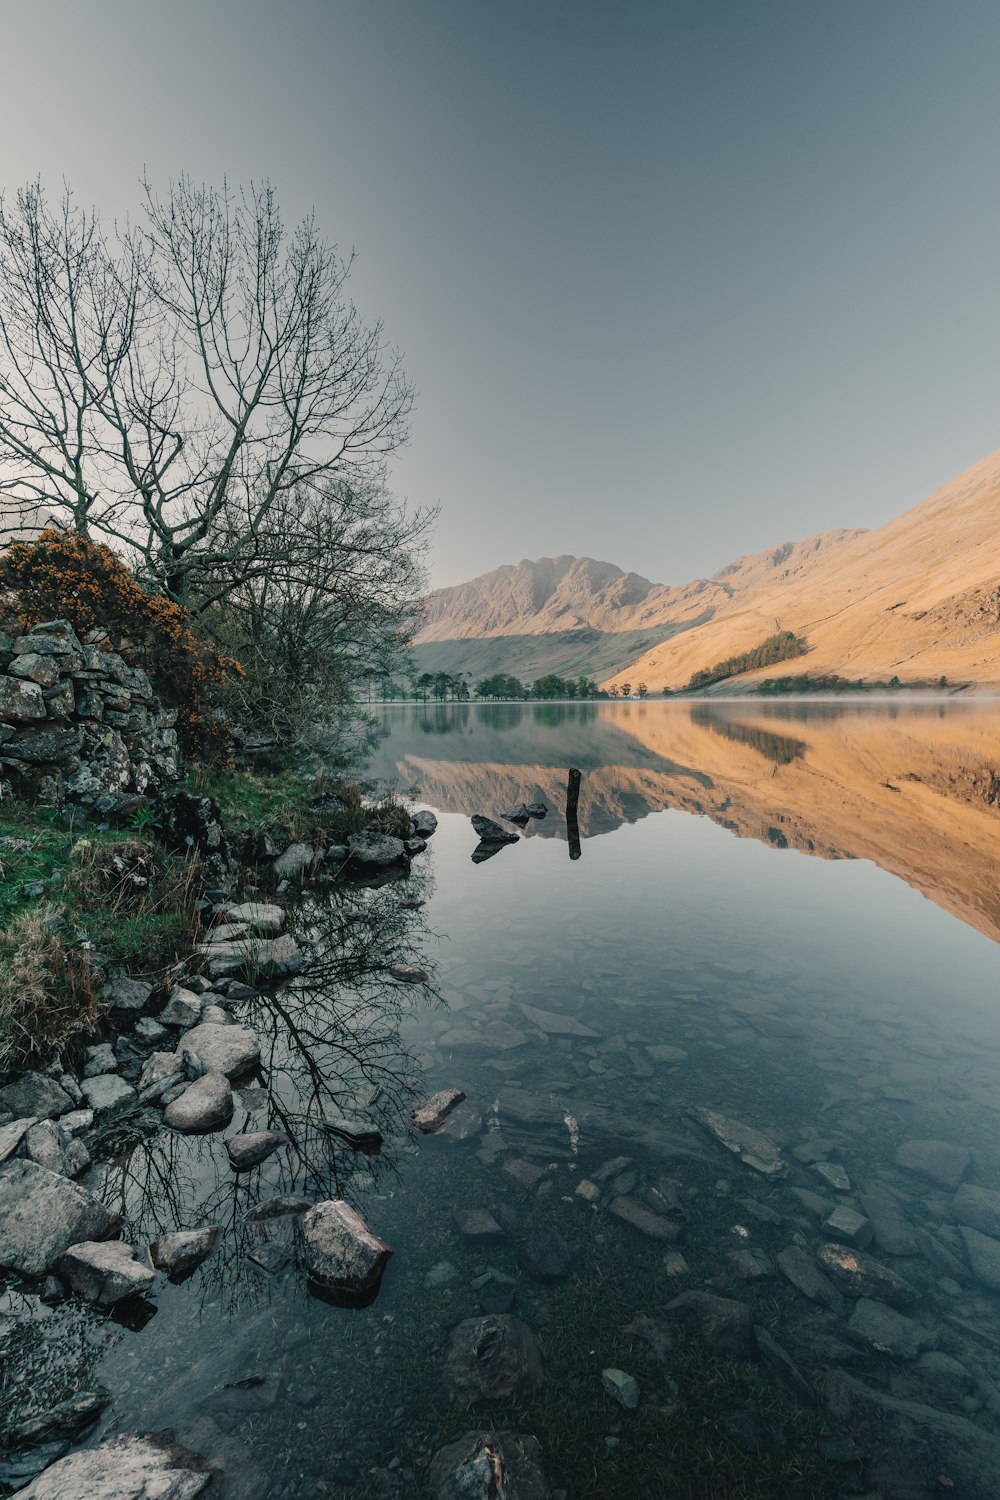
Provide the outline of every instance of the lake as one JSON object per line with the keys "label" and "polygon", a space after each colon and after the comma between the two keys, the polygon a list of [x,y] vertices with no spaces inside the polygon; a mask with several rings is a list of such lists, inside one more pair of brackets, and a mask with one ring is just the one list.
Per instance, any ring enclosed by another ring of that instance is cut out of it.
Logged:
{"label": "lake", "polygon": [[[468,1432],[501,1429],[534,1435],[551,1491],[568,1497],[932,1495],[992,1495],[1000,1398],[1000,881],[1000,704],[842,702],[420,705],[382,709],[368,771],[436,812],[439,826],[408,878],[376,888],[332,886],[305,899],[298,919],[315,941],[310,969],[280,993],[246,1001],[239,1015],[264,1041],[263,1076],[242,1092],[234,1129],[283,1128],[295,1147],[236,1179],[220,1138],[147,1131],[110,1141],[91,1183],[126,1214],[126,1238],[140,1247],[164,1230],[219,1224],[221,1247],[182,1285],[164,1283],[131,1327],[72,1302],[47,1307],[11,1281],[5,1307],[32,1312],[17,1352],[24,1378],[53,1401],[100,1385],[113,1399],[99,1432],[164,1428],[227,1470],[226,1496],[243,1500],[430,1495],[430,1457]],[[346,1197],[394,1252],[377,1297],[366,1307],[339,1307],[308,1293],[288,1219],[246,1221],[256,1203],[287,1193]],[[471,815],[502,816],[533,801],[548,810],[518,826],[516,844],[478,851]],[[365,1156],[322,1128],[324,1117],[362,1113],[382,1129],[383,1151]],[[414,1103],[444,1088],[466,1095],[441,1132],[421,1136],[408,1125]],[[461,1337],[474,1318],[505,1345],[492,1394]],[[395,982],[389,962],[424,965],[429,986]],[[570,769],[581,771],[578,810],[566,818]]]}

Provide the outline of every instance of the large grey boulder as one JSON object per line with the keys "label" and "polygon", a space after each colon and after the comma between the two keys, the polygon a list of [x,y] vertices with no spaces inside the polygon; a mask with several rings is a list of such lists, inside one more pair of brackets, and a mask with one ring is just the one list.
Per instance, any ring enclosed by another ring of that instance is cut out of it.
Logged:
{"label": "large grey boulder", "polygon": [[391,1248],[377,1237],[349,1204],[340,1199],[317,1203],[303,1218],[301,1225],[307,1267],[311,1278],[322,1287],[345,1294],[363,1297],[377,1291],[386,1265],[392,1253]]}
{"label": "large grey boulder", "polygon": [[154,1266],[163,1271],[174,1281],[182,1280],[193,1272],[213,1251],[217,1242],[219,1230],[215,1227],[208,1227],[195,1230],[169,1232],[149,1245],[150,1256]]}
{"label": "large grey boulder", "polygon": [[479,1431],[466,1433],[462,1438],[440,1450],[430,1465],[428,1477],[435,1500],[511,1500],[547,1500],[551,1493],[541,1468],[541,1448],[532,1435],[511,1431]]}
{"label": "large grey boulder", "polygon": [[179,1050],[186,1067],[197,1075],[204,1073],[220,1073],[229,1078],[241,1076],[252,1070],[260,1062],[260,1047],[258,1038],[253,1031],[239,1026],[209,1022],[194,1026],[182,1039]]}
{"label": "large grey boulder", "polygon": [[96,1448],[70,1453],[53,1464],[20,1493],[22,1500],[194,1500],[212,1484],[213,1476],[201,1460],[187,1450],[170,1442],[169,1434],[124,1434],[108,1440]]}
{"label": "large grey boulder", "polygon": [[195,1025],[200,1018],[202,1006],[200,996],[181,986],[175,986],[170,995],[166,1005],[157,1018],[160,1025],[187,1028]]}
{"label": "large grey boulder", "polygon": [[64,1174],[64,1161],[63,1140],[59,1127],[51,1120],[44,1120],[34,1124],[24,1137],[26,1158],[55,1173]]}
{"label": "large grey boulder", "polygon": [[131,1296],[140,1295],[149,1289],[155,1280],[155,1273],[135,1259],[135,1249],[119,1240],[100,1242],[84,1242],[72,1245],[59,1259],[56,1268],[73,1293],[100,1307],[110,1307]]}
{"label": "large grey boulder", "polygon": [[919,1323],[897,1312],[886,1304],[874,1299],[861,1298],[847,1326],[848,1333],[857,1341],[877,1352],[905,1360],[914,1360],[923,1349],[933,1342],[932,1336]]}
{"label": "large grey boulder", "polygon": [[33,1116],[37,1119],[56,1117],[73,1109],[73,1101],[65,1090],[53,1080],[37,1072],[27,1071],[16,1080],[0,1090],[0,1109],[16,1117]]}
{"label": "large grey boulder", "polygon": [[696,1122],[742,1162],[764,1176],[773,1178],[786,1175],[788,1169],[775,1142],[757,1128],[702,1107],[694,1107],[688,1112]]}
{"label": "large grey boulder", "polygon": [[41,1275],[47,1272],[70,1246],[76,1242],[106,1239],[120,1232],[122,1220],[89,1192],[65,1177],[27,1160],[12,1160],[0,1166],[0,1266],[31,1275]]}
{"label": "large grey boulder", "polygon": [[228,1079],[222,1073],[207,1073],[194,1082],[176,1099],[167,1106],[163,1119],[169,1127],[184,1133],[205,1133],[221,1128],[230,1122],[233,1112],[233,1098]]}
{"label": "large grey boulder", "polygon": [[393,836],[370,830],[365,830],[349,836],[347,846],[350,865],[363,872],[375,872],[408,866],[409,862],[403,842]]}
{"label": "large grey boulder", "polygon": [[896,1163],[907,1170],[927,1178],[943,1187],[954,1189],[958,1187],[970,1162],[970,1152],[967,1146],[946,1141],[930,1139],[911,1139],[902,1143],[896,1153]]}

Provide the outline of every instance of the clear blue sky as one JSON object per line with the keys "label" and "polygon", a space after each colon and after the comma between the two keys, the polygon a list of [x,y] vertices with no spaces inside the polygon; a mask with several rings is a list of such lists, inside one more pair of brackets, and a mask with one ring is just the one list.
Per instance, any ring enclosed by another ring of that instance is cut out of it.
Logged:
{"label": "clear blue sky", "polygon": [[155,183],[183,171],[208,180],[270,177],[289,219],[313,206],[331,239],[358,252],[353,293],[367,313],[381,315],[419,390],[412,442],[394,466],[398,492],[443,507],[431,561],[434,583],[457,582],[509,560],[561,552],[588,553],[671,583],[712,571],[737,554],[830,527],[880,524],[1000,444],[1000,5],[968,0],[691,0],[612,4],[554,0],[202,0],[9,0],[3,8],[4,138],[0,182],[11,189],[38,173],[55,188],[65,176],[81,196],[117,213],[134,205],[144,164]]}

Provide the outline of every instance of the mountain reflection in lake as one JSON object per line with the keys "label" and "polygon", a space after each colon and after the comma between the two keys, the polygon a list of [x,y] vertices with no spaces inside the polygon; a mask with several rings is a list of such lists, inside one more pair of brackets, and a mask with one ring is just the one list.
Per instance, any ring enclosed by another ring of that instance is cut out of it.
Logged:
{"label": "mountain reflection in lake", "polygon": [[[387,708],[371,769],[438,810],[441,825],[408,882],[341,896],[331,932],[317,925],[316,970],[241,1014],[264,1040],[264,1069],[231,1129],[271,1124],[295,1146],[235,1180],[218,1135],[199,1141],[159,1134],[135,1144],[102,1169],[138,1243],[164,1229],[211,1222],[225,1226],[222,1246],[184,1285],[157,1284],[155,1317],[131,1331],[73,1304],[38,1315],[34,1378],[49,1370],[111,1394],[101,1432],[164,1427],[227,1470],[227,1495],[249,1500],[432,1495],[430,1456],[468,1431],[491,1427],[535,1434],[553,1490],[584,1497],[908,1497],[992,1497],[1000,1467],[1000,1156],[999,899],[996,888],[1000,714],[994,707],[638,704]],[[292,1236],[264,1255],[244,1216],[263,1196],[345,1194],[395,1251],[374,1305],[348,1311],[309,1297]],[[465,1409],[469,1385],[455,1374],[463,1321],[514,1314],[538,1339],[543,1376]],[[475,866],[471,813],[495,817],[539,798],[550,808],[515,844]],[[412,1093],[459,1087],[468,1097],[453,1131],[422,1137],[405,1128]],[[349,1102],[380,1119],[387,1147],[370,1159],[344,1150],[320,1122]],[[439,1003],[427,1004],[390,981],[386,965],[417,948],[430,968]],[[579,860],[568,859],[566,800],[569,769],[580,768]],[[640,1404],[624,1410],[601,1380],[608,1369],[635,1377]],[[727,1299],[728,1324],[707,1318],[703,1293]],[[471,1228],[464,1215],[485,1209],[494,1226]],[[336,961],[366,953],[353,980]],[[429,900],[417,917],[399,905],[414,894]]]}

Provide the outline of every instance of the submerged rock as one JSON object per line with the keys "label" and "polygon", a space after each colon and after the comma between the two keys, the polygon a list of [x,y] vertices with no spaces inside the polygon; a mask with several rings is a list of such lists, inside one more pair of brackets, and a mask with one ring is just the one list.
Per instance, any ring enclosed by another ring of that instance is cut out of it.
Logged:
{"label": "submerged rock", "polygon": [[897,1312],[881,1301],[861,1298],[847,1326],[849,1334],[873,1350],[906,1360],[912,1360],[933,1341],[931,1336],[919,1323]]}
{"label": "submerged rock", "polygon": [[171,1442],[169,1433],[153,1434],[126,1434],[109,1439],[96,1448],[72,1453],[54,1463],[20,1493],[23,1500],[97,1500],[194,1500],[212,1484],[213,1476],[199,1457]]}
{"label": "submerged rock", "polygon": [[466,1098],[464,1092],[455,1088],[437,1092],[411,1111],[411,1118],[417,1129],[424,1133],[432,1133],[438,1130],[452,1110]]}
{"label": "submerged rock", "polygon": [[575,1037],[589,1039],[598,1039],[601,1033],[581,1022],[575,1017],[559,1013],[555,1013],[525,1004],[521,1004],[520,1009],[524,1016],[547,1035],[562,1037]]}
{"label": "submerged rock", "polygon": [[961,1224],[993,1237],[1000,1238],[1000,1192],[970,1185],[963,1184],[954,1195],[951,1206],[956,1220]]}
{"label": "submerged rock", "polygon": [[445,1365],[445,1381],[452,1393],[467,1406],[481,1400],[506,1400],[535,1389],[541,1384],[543,1376],[541,1356],[536,1338],[528,1326],[512,1315],[491,1314],[462,1321],[452,1330]]}
{"label": "submerged rock", "polygon": [[775,1257],[778,1268],[797,1290],[810,1300],[818,1302],[839,1313],[844,1309],[842,1299],[836,1287],[818,1267],[814,1259],[807,1251],[796,1245],[790,1245]]}
{"label": "submerged rock", "polygon": [[762,1132],[742,1122],[733,1120],[715,1111],[699,1107],[690,1109],[691,1116],[723,1146],[738,1157],[741,1161],[762,1175],[773,1178],[784,1176],[788,1169],[777,1146]]}
{"label": "submerged rock", "polygon": [[639,1405],[640,1395],[640,1388],[635,1378],[622,1370],[612,1367],[603,1370],[601,1374],[602,1385],[606,1393],[627,1410],[633,1410]]}
{"label": "submerged rock", "polygon": [[441,1450],[431,1462],[428,1476],[434,1500],[549,1500],[551,1493],[541,1468],[541,1451],[536,1439],[531,1435],[510,1431],[471,1432]]}
{"label": "submerged rock", "polygon": [[560,1280],[569,1274],[573,1260],[573,1253],[569,1245],[554,1229],[539,1228],[531,1233],[518,1252],[518,1260],[522,1269],[536,1281],[551,1282]]}
{"label": "submerged rock", "polygon": [[230,1162],[236,1171],[243,1171],[251,1169],[259,1165],[279,1149],[290,1144],[290,1138],[283,1133],[271,1131],[258,1131],[241,1134],[228,1138],[225,1143]]}
{"label": "submerged rock", "polygon": [[217,1242],[219,1232],[216,1226],[187,1231],[177,1231],[165,1234],[149,1245],[150,1256],[155,1267],[164,1272],[174,1281],[180,1281],[193,1272],[213,1251]]}
{"label": "submerged rock", "polygon": [[490,1244],[499,1242],[506,1236],[503,1228],[487,1210],[474,1210],[457,1211],[453,1216],[454,1228],[460,1237],[472,1243]]}
{"label": "submerged rock", "polygon": [[964,1225],[960,1229],[973,1274],[979,1283],[990,1290],[1000,1292],[1000,1241]]}
{"label": "submerged rock", "polygon": [[683,1234],[683,1226],[680,1222],[667,1219],[645,1208],[628,1197],[619,1195],[613,1199],[608,1206],[609,1212],[647,1237],[668,1242],[676,1242]]}
{"label": "submerged rock", "polygon": [[169,1127],[185,1133],[199,1133],[212,1131],[223,1127],[231,1120],[234,1106],[232,1092],[227,1078],[222,1073],[207,1073],[188,1086],[181,1095],[167,1106],[163,1119]]}
{"label": "submerged rock", "polygon": [[756,1359],[757,1351],[751,1308],[742,1302],[699,1291],[688,1291],[668,1302],[663,1310],[691,1328],[705,1347],[724,1358]]}
{"label": "submerged rock", "polygon": [[873,1298],[897,1307],[913,1306],[920,1298],[916,1289],[895,1272],[883,1266],[872,1257],[860,1251],[841,1244],[827,1244],[820,1247],[816,1254],[818,1263],[834,1282],[852,1296]]}
{"label": "submerged rock", "polygon": [[73,1244],[59,1259],[56,1269],[75,1294],[101,1307],[110,1307],[126,1298],[146,1292],[155,1281],[155,1273],[135,1259],[135,1249],[119,1240]]}
{"label": "submerged rock", "polygon": [[380,1130],[372,1121],[351,1119],[344,1117],[329,1117],[321,1122],[322,1128],[347,1144],[354,1150],[367,1154],[377,1154],[381,1149],[384,1140]]}
{"label": "submerged rock", "polygon": [[896,1153],[896,1163],[905,1169],[926,1177],[944,1187],[953,1189],[958,1187],[970,1162],[970,1152],[968,1147],[941,1140],[911,1139],[902,1143]]}
{"label": "submerged rock", "polygon": [[32,1162],[13,1160],[0,1165],[0,1266],[31,1275],[43,1275],[73,1243],[106,1239],[120,1232],[122,1220],[83,1187]]}
{"label": "submerged rock", "polygon": [[304,1217],[301,1224],[307,1267],[311,1278],[322,1287],[354,1296],[362,1297],[377,1292],[392,1250],[375,1235],[350,1205],[342,1200],[329,1200],[316,1204]]}

